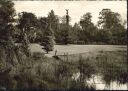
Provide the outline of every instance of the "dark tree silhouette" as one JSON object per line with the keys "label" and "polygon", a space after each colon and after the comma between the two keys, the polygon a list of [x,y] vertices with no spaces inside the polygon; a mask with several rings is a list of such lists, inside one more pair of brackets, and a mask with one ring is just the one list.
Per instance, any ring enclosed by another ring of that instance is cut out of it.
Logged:
{"label": "dark tree silhouette", "polygon": [[48,53],[49,51],[53,51],[54,47],[54,42],[55,44],[53,37],[54,37],[53,32],[51,28],[51,27],[50,23],[45,30],[42,41],[42,44],[40,45],[43,45],[46,52]]}

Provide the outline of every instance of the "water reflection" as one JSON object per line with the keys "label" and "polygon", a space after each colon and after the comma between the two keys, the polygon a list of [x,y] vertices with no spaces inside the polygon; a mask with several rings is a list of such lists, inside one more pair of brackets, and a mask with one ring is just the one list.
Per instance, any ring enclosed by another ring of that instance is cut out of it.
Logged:
{"label": "water reflection", "polygon": [[[87,79],[87,84],[90,86],[94,85],[93,86],[95,85],[96,90],[128,90],[127,85],[128,84],[119,84],[116,82],[111,82],[110,85],[105,84],[105,83],[102,79],[102,77],[97,75],[93,75],[92,78],[91,77],[88,81]],[[74,73],[72,77],[73,80],[78,81],[80,76],[80,72],[76,72],[78,73]]]}

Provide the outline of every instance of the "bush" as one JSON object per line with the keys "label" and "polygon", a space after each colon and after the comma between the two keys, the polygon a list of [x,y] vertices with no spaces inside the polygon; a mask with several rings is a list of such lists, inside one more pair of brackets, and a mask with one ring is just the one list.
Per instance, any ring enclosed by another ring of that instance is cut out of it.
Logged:
{"label": "bush", "polygon": [[36,60],[41,59],[44,57],[44,53],[37,52],[33,52],[35,53],[32,53],[32,57]]}

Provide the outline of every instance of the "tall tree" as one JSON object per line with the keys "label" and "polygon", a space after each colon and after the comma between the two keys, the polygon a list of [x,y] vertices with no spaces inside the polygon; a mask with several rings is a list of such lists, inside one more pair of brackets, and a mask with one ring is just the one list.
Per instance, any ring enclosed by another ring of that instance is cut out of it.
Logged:
{"label": "tall tree", "polygon": [[55,43],[53,38],[54,36],[53,32],[51,28],[51,25],[49,23],[46,29],[45,29],[42,41],[42,44],[40,45],[43,45],[46,52],[48,53],[49,51],[53,51],[54,47],[54,43]]}
{"label": "tall tree", "polygon": [[[14,24],[15,22],[14,16],[16,15],[14,7],[14,3],[12,1],[8,0],[0,0],[0,61],[1,67],[0,65],[0,70],[2,70],[2,73],[5,75],[6,72],[8,74],[11,70],[11,68],[18,63],[15,52],[15,46],[13,41],[13,37],[15,28]],[[1,85],[4,83],[2,82],[1,81],[3,80],[0,80],[0,84]]]}
{"label": "tall tree", "polygon": [[37,32],[36,42],[42,43],[43,36],[48,23],[48,18],[46,17],[40,17],[39,19],[38,17],[39,26],[39,30]]}
{"label": "tall tree", "polygon": [[[61,17],[59,17],[60,21],[60,23],[66,24],[67,20],[66,19],[66,15],[65,15]],[[70,24],[71,18],[72,17],[68,16],[69,20],[68,23],[69,21],[69,26]]]}
{"label": "tall tree", "polygon": [[37,37],[36,36],[36,31],[35,33],[38,24],[36,16],[32,13],[24,12],[20,13],[19,14],[19,19],[18,28],[21,30],[22,42],[27,54],[29,53],[28,46],[29,48],[28,44],[29,45],[31,39],[34,39],[33,36]]}
{"label": "tall tree", "polygon": [[48,15],[47,19],[49,24],[51,24],[52,31],[54,32],[55,39],[56,41],[58,37],[58,33],[59,29],[58,31],[59,25],[59,19],[57,15],[54,14],[56,13],[52,10],[51,10]]}
{"label": "tall tree", "polygon": [[89,12],[85,14],[84,14],[81,19],[80,22],[80,24],[82,28],[83,32],[80,33],[82,33],[81,37],[83,38],[80,38],[86,42],[86,43],[91,42],[93,42],[95,38],[94,38],[96,31],[96,27],[93,23],[91,19],[92,17],[91,13]]}
{"label": "tall tree", "polygon": [[[105,41],[108,43],[109,42],[111,44],[121,44],[119,43],[123,44],[122,43],[121,41],[126,41],[124,40],[125,38],[123,37],[127,35],[125,35],[126,31],[124,26],[121,22],[121,17],[119,13],[113,12],[109,9],[104,9],[98,14],[100,15],[98,23],[100,29],[101,27],[101,30],[106,31],[107,34],[109,34],[105,39],[107,38],[109,40]],[[120,40],[121,38],[122,40]]]}
{"label": "tall tree", "polygon": [[77,23],[75,23],[71,30],[68,32],[70,32],[71,40],[72,43],[75,43],[80,40],[80,35],[81,37],[80,33],[81,29],[79,24]]}
{"label": "tall tree", "polygon": [[58,35],[59,33],[57,40],[58,43],[63,44],[67,44],[71,42],[71,32],[72,26],[69,25],[68,27],[67,24],[63,23],[60,23],[59,27],[59,31]]}
{"label": "tall tree", "polygon": [[99,27],[100,25],[102,29],[110,29],[118,25],[120,25],[121,21],[120,14],[118,13],[113,12],[109,9],[104,9],[98,14],[100,15],[98,23]]}
{"label": "tall tree", "polygon": [[33,36],[34,32],[36,32],[38,24],[37,19],[37,18],[33,13],[23,12],[21,13],[19,13],[19,25],[18,23],[19,28],[22,32],[23,33],[25,34],[26,33],[29,41],[30,41],[32,36]]}
{"label": "tall tree", "polygon": [[60,25],[59,29],[61,32],[60,31],[61,35],[62,39],[61,37],[61,43],[66,44],[70,43],[71,41],[71,37],[70,39],[71,35],[70,37],[70,32],[69,32],[72,28],[70,24],[70,19],[71,19],[69,15],[68,14],[68,10],[66,10],[66,16],[63,16],[61,20],[62,21]]}
{"label": "tall tree", "polygon": [[5,44],[5,43],[9,44],[13,43],[12,39],[14,32],[14,25],[15,21],[14,16],[16,15],[14,7],[14,3],[8,0],[1,0],[0,3],[0,43]]}

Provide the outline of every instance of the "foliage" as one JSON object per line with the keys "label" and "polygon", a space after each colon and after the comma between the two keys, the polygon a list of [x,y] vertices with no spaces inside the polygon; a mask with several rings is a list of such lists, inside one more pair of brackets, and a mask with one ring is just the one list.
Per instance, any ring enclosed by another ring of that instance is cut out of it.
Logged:
{"label": "foliage", "polygon": [[58,36],[58,38],[56,39],[58,43],[62,44],[66,44],[70,43],[71,39],[70,36],[71,38],[70,33],[70,31],[72,27],[69,25],[69,26],[66,24],[61,23],[60,26]]}
{"label": "foliage", "polygon": [[2,68],[1,70],[6,71],[4,70],[8,70],[8,67],[10,70],[12,66],[16,65],[18,60],[17,60],[15,52],[15,47],[14,43],[13,38],[15,27],[14,25],[15,21],[14,17],[15,15],[14,3],[12,1],[6,0],[1,0],[0,3],[0,64],[2,65],[1,69]]}
{"label": "foliage", "polygon": [[[66,24],[67,20],[66,19],[66,15],[65,15],[61,17],[60,18],[60,22],[64,24]],[[68,16],[69,20],[69,24],[70,24],[71,18],[72,17]]]}
{"label": "foliage", "polygon": [[55,39],[56,39],[58,35],[57,32],[58,34],[59,23],[59,19],[57,15],[56,16],[53,10],[51,10],[48,15],[47,20],[48,18],[48,23],[51,24],[51,27],[54,33]]}
{"label": "foliage", "polygon": [[42,39],[46,28],[48,23],[48,18],[46,17],[41,17],[39,18],[38,19],[38,26],[39,30],[36,32],[37,34],[35,41],[35,42],[40,43],[42,42]]}
{"label": "foliage", "polygon": [[[57,60],[53,58],[49,58],[45,57],[41,54],[37,53],[33,54],[36,56],[28,57],[30,58],[27,57],[23,59],[23,55],[18,51],[17,50],[19,56],[17,57],[18,59],[19,65],[16,67],[17,66],[13,66],[13,70],[15,67],[14,73],[8,74],[7,78],[5,77],[3,80],[9,81],[8,86],[16,88],[22,87],[20,88],[39,88],[58,89],[81,89],[83,88],[88,89],[94,89],[93,85],[91,88],[86,82],[88,79],[92,77],[92,75],[99,74],[103,77],[103,81],[105,81],[108,85],[109,81],[116,81],[120,83],[126,83],[127,81],[126,55],[126,52],[122,51],[108,52],[103,52],[102,50],[102,54],[98,55],[97,56],[93,58],[92,57],[88,58],[84,56],[87,54],[83,54],[82,58],[81,56],[80,58],[78,54],[75,56],[79,57],[78,60],[76,59],[77,58],[70,55],[67,55],[72,57],[72,59],[62,60],[61,59]],[[72,79],[73,74],[80,71],[81,71],[81,74],[83,74],[82,81],[84,81],[84,85],[81,81],[77,80]],[[7,84],[2,84],[6,87]],[[39,58],[42,56],[44,58]],[[73,61],[71,60],[77,60],[77,61]],[[6,78],[10,79],[11,80],[6,80],[8,79]],[[40,55],[40,57],[38,56],[37,55]],[[20,59],[22,59],[23,60],[19,60]]]}
{"label": "foliage", "polygon": [[0,41],[2,44],[6,44],[7,43],[8,45],[9,42],[13,43],[13,39],[12,38],[14,31],[14,24],[13,26],[15,19],[14,18],[15,14],[14,3],[8,0],[1,0],[0,3]]}
{"label": "foliage", "polygon": [[54,46],[54,37],[53,32],[51,28],[51,25],[48,25],[44,33],[44,36],[42,40],[42,44],[40,45],[43,45],[46,52],[48,53],[48,52],[53,50]]}
{"label": "foliage", "polygon": [[[91,13],[87,13],[81,18],[80,23],[80,27],[77,23],[72,27],[71,25],[67,25],[65,19],[67,18],[64,18],[62,23],[59,23],[58,15],[57,17],[52,9],[48,16],[49,17],[42,17],[39,19],[32,13],[24,12],[20,13],[18,19],[17,26],[15,27],[16,22],[14,18],[15,14],[14,3],[8,0],[1,0],[0,3],[0,84],[8,88],[19,88],[17,87],[26,88],[31,88],[35,87],[44,88],[52,88],[60,86],[60,88],[72,88],[72,86],[89,88],[86,82],[87,79],[91,78],[93,74],[97,72],[102,75],[104,81],[108,84],[113,81],[116,81],[122,84],[128,83],[127,67],[126,62],[126,53],[120,51],[112,53],[110,52],[104,53],[95,59],[91,58],[79,58],[76,63],[68,62],[73,60],[67,60],[67,62],[63,62],[66,60],[61,60],[61,58],[57,60],[53,58],[44,58],[44,55],[39,53],[34,53],[33,56],[26,56],[26,52],[28,55],[28,48],[29,42],[35,42],[33,38],[41,42],[45,49],[47,53],[53,50],[54,46],[54,34],[55,36],[55,40],[59,43],[63,44],[74,43],[74,41],[84,41],[88,43],[98,42],[102,42],[108,44],[127,44],[127,39],[126,30],[123,24],[121,24],[120,15],[117,13],[113,12],[109,9],[103,9],[100,13],[100,15],[98,23],[99,27],[95,26],[90,19],[92,18]],[[80,81],[74,83],[74,79],[72,82],[72,76],[74,71],[80,71]],[[18,39],[19,37],[18,41],[22,41],[23,45],[22,47],[16,46],[14,45],[13,38]],[[71,59],[75,60],[76,56]],[[61,80],[55,80],[59,78]],[[37,38],[36,36],[37,33]]]}
{"label": "foliage", "polygon": [[[97,25],[93,25],[95,24],[91,21],[92,16],[90,12],[88,12],[82,16],[79,22],[80,23],[75,23],[74,26],[70,25],[71,18],[69,15],[69,22],[67,26],[66,20],[66,16],[61,17],[63,18],[58,18],[60,17],[54,14],[56,13],[52,10],[49,12],[47,17],[41,17],[37,19],[35,15],[31,13],[23,12],[19,15],[20,21],[21,19],[21,15],[22,17],[23,13],[26,15],[26,19],[22,19],[25,23],[22,22],[22,27],[27,25],[29,27],[26,27],[28,34],[27,34],[29,38],[28,38],[30,41],[31,42],[41,43],[43,36],[44,38],[44,33],[46,29],[48,24],[50,24],[53,32],[54,37],[53,38],[57,44],[61,44],[76,43],[83,42],[87,44],[101,44],[99,43],[106,44],[126,44],[127,34],[126,36],[126,31],[125,27],[126,21],[122,22],[121,17],[119,13],[113,12],[109,9],[103,9],[99,14],[99,19]],[[17,34],[18,37],[21,41],[22,37],[22,36]],[[16,31],[19,31],[17,28]],[[28,17],[29,16],[31,17]]]}
{"label": "foliage", "polygon": [[29,50],[28,46],[29,48],[29,43],[34,41],[35,37],[36,37],[36,32],[35,31],[37,28],[37,23],[38,25],[37,20],[37,19],[35,15],[33,13],[21,12],[23,13],[19,13],[19,18],[17,27],[19,28],[21,32],[20,31],[21,35],[20,33],[21,37],[20,36],[21,40],[21,41],[23,45],[22,44],[25,53],[27,53],[25,54],[29,56],[30,55]]}
{"label": "foliage", "polygon": [[[21,13],[19,13],[19,21],[18,19],[19,23],[18,21],[18,27],[21,31],[21,34],[24,38],[25,34],[26,34],[28,38],[28,40],[32,42],[32,38],[33,40],[36,35],[34,35],[37,29],[38,24],[36,16],[32,13],[24,12]],[[23,41],[25,40],[23,39],[22,39]]]}
{"label": "foliage", "polygon": [[37,52],[33,52],[35,53],[32,53],[32,57],[36,60],[38,60],[44,57],[44,53]]}
{"label": "foliage", "polygon": [[73,27],[69,29],[71,30],[69,31],[71,43],[75,43],[77,41],[81,40],[80,37],[81,37],[81,33],[82,29],[81,29],[79,24],[77,23],[75,23]]}
{"label": "foliage", "polygon": [[96,25],[95,27],[91,20],[92,16],[91,17],[91,13],[87,12],[89,13],[84,14],[81,19],[80,21],[80,25],[81,25],[83,31],[81,33],[82,36],[81,37],[82,41],[83,40],[87,43],[95,41],[95,37],[97,30]]}
{"label": "foliage", "polygon": [[103,29],[99,29],[99,32],[98,30],[96,40],[101,42],[105,44],[110,44],[111,42],[112,37],[112,33],[109,31]]}
{"label": "foliage", "polygon": [[104,9],[98,14],[100,15],[98,23],[99,27],[100,26],[104,29],[109,29],[118,25],[118,23],[119,25],[121,20],[120,19],[120,15],[117,13],[113,12],[109,9]]}
{"label": "foliage", "polygon": [[[126,32],[125,28],[123,24],[121,24],[121,17],[119,13],[113,12],[109,9],[104,9],[98,14],[100,14],[99,21],[98,20],[98,25],[101,31],[98,33],[101,35],[99,39],[102,38],[102,42],[106,43],[107,44],[126,44]],[[102,31],[106,33],[105,34],[103,33],[102,32]]]}
{"label": "foliage", "polygon": [[52,31],[52,34],[53,40],[56,40],[59,34],[58,33],[59,20],[57,14],[56,16],[53,10],[51,10],[48,15],[47,17],[42,17],[37,20],[39,20],[39,24],[40,32],[38,36],[37,37],[39,36],[39,40],[41,43],[41,41],[44,36],[42,36],[46,34],[44,34],[46,29],[48,26],[46,25],[50,25],[51,29],[50,31]]}

